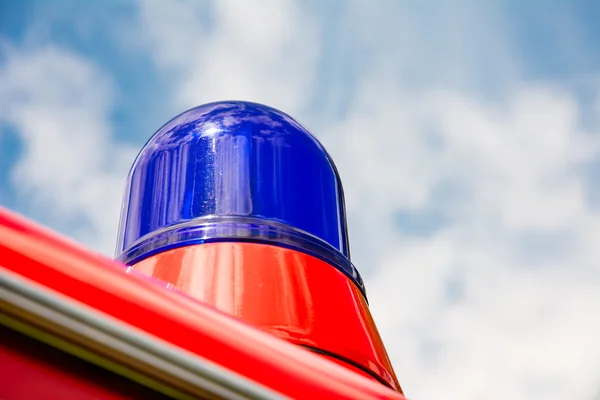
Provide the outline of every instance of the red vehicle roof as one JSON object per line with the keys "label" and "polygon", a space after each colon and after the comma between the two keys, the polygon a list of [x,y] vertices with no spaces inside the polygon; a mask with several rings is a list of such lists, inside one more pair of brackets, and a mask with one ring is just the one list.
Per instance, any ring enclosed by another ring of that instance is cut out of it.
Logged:
{"label": "red vehicle roof", "polygon": [[[221,387],[227,393],[245,394],[252,398],[336,398],[359,399],[405,399],[402,395],[372,380],[324,358],[279,339],[168,288],[163,283],[140,276],[123,265],[86,249],[0,207],[0,283],[1,293],[0,309],[2,313],[10,312],[10,299],[25,298],[69,314],[76,323],[84,323],[88,330],[92,328],[132,346],[127,354],[132,354],[132,360],[121,359],[122,363],[145,362],[133,360],[136,349],[142,348],[146,353],[157,357],[153,365],[159,361],[172,364],[172,371],[185,367],[190,373],[188,384]],[[192,377],[201,375],[205,381],[193,381]],[[183,381],[187,375],[181,372],[178,379]]]}

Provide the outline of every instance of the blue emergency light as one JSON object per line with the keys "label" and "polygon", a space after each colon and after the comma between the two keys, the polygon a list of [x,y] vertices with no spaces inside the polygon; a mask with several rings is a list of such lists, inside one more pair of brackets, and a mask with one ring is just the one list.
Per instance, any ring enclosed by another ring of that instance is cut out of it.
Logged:
{"label": "blue emergency light", "polygon": [[153,135],[136,159],[128,176],[117,244],[117,258],[130,265],[163,251],[193,244],[229,241],[264,243],[294,249],[320,258],[343,272],[364,292],[362,279],[350,260],[350,255],[342,186],[336,167],[325,149],[307,129],[288,115],[270,107],[250,102],[228,101],[199,106],[181,114],[166,124]]}

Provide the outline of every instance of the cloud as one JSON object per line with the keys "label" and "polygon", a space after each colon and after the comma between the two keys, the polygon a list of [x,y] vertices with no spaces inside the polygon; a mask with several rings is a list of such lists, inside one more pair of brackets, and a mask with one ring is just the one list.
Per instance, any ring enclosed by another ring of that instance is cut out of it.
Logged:
{"label": "cloud", "polygon": [[0,120],[14,128],[23,143],[23,153],[12,171],[13,184],[21,199],[32,207],[34,215],[100,251],[110,253],[114,247],[124,177],[135,153],[128,148],[116,145],[112,137],[109,120],[112,98],[112,83],[106,73],[84,58],[65,49],[49,45],[29,48],[7,48],[5,55],[6,62],[0,69]]}
{"label": "cloud", "polygon": [[209,5],[199,2],[184,1],[166,6],[159,2],[140,1],[139,25],[142,37],[146,37],[146,47],[154,57],[155,62],[167,73],[177,75],[173,102],[181,111],[206,102],[225,99],[234,100],[240,99],[265,103],[291,111],[302,108],[314,85],[315,59],[319,51],[315,25],[304,10],[295,1],[264,1],[259,4],[233,1],[218,1]]}
{"label": "cloud", "polygon": [[[138,16],[124,45],[147,51],[164,80],[173,84],[165,106],[178,112],[195,105],[219,99],[246,99],[270,104],[300,118],[326,145],[340,170],[346,191],[353,261],[364,274],[373,313],[406,393],[412,399],[590,399],[597,392],[600,375],[600,295],[598,274],[600,227],[599,205],[594,203],[590,167],[599,157],[598,120],[590,110],[600,102],[597,85],[588,90],[585,100],[565,82],[527,80],[535,62],[517,52],[511,17],[506,10],[467,0],[445,8],[436,2],[368,4],[352,2],[330,6],[285,0],[254,3],[228,1],[163,3],[154,1],[139,1]],[[24,153],[13,173],[15,185],[42,212],[53,216],[51,224],[100,250],[111,252],[114,241],[122,183],[134,152],[114,139],[110,119],[114,90],[111,76],[82,56],[59,46],[8,49],[0,73],[0,119],[15,127],[24,143]]]}
{"label": "cloud", "polygon": [[[599,213],[588,197],[589,184],[582,173],[583,167],[598,158],[600,141],[596,132],[582,129],[579,105],[570,91],[553,84],[522,84],[500,102],[492,105],[454,90],[429,89],[420,94],[385,89],[394,78],[377,76],[368,81],[348,116],[324,137],[345,179],[346,195],[355,230],[351,232],[353,250],[361,252],[359,267],[369,263],[378,269],[366,281],[372,310],[404,388],[411,398],[434,399],[493,399],[498,398],[533,399],[590,398],[596,391],[600,374],[600,348],[595,341],[600,331],[600,284],[596,271],[600,256],[592,244],[598,241]],[[442,223],[422,237],[398,228],[394,216],[400,210],[406,213],[441,216]]]}

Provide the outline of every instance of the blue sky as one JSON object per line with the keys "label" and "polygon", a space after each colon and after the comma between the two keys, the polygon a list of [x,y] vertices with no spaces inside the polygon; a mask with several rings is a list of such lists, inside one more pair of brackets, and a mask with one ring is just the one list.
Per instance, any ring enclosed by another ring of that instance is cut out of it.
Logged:
{"label": "blue sky", "polygon": [[346,192],[353,261],[364,277],[372,309],[404,389],[412,399],[595,399],[600,389],[600,252],[599,170],[600,166],[600,5],[595,1],[452,1],[300,1],[288,0],[234,1],[42,1],[0,2],[0,203],[106,254],[113,253],[122,189],[128,168],[146,139],[167,120],[190,107],[215,100],[240,99],[260,102],[282,109],[306,124],[330,151],[340,171]]}

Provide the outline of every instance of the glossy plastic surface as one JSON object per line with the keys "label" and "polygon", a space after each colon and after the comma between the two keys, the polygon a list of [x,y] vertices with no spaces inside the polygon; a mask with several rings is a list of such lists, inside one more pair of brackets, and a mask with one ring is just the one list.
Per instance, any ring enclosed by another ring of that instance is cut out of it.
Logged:
{"label": "glossy plastic surface", "polygon": [[253,103],[233,101],[208,104],[187,111],[166,124],[152,137],[139,154],[130,172],[125,192],[117,250],[118,259],[130,265],[166,249],[194,243],[239,240],[274,244],[307,252],[328,262],[343,271],[363,290],[362,280],[350,261],[342,185],[335,165],[323,147],[303,126],[286,114],[269,107]]}
{"label": "glossy plastic surface", "polygon": [[366,302],[360,291],[344,274],[320,260],[304,253],[280,247],[251,243],[212,243],[178,248],[163,252],[146,259],[133,266],[135,270],[166,282],[194,298],[290,342],[333,355],[363,369],[392,388],[399,388],[389,359]]}
{"label": "glossy plastic surface", "polygon": [[207,359],[292,398],[397,399],[405,399],[401,394],[325,359],[245,324],[210,307],[148,280],[128,274],[122,265],[88,251],[0,208],[0,274],[17,274],[75,301],[81,302],[97,310]]}

